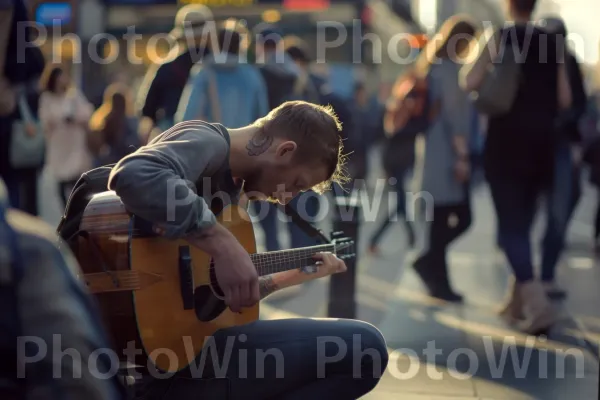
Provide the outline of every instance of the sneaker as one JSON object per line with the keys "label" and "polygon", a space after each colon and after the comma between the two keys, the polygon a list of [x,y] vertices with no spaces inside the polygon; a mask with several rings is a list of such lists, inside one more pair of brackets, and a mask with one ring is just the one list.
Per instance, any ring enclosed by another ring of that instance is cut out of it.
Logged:
{"label": "sneaker", "polygon": [[511,276],[507,293],[506,292],[504,303],[498,311],[500,317],[504,319],[509,325],[515,325],[519,321],[524,319],[523,308],[523,302],[520,293],[518,289],[517,283],[513,276]]}
{"label": "sneaker", "polygon": [[557,313],[546,294],[543,285],[537,281],[533,281],[526,283],[517,283],[517,289],[523,302],[523,312],[526,319],[517,323],[517,328],[527,334],[534,335],[547,334],[548,330],[557,322],[558,318]]}

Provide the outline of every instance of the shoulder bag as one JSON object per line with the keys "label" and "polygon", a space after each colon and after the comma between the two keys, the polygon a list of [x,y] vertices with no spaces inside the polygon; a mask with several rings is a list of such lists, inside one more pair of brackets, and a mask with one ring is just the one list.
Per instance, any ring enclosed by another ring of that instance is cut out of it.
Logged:
{"label": "shoulder bag", "polygon": [[476,90],[468,94],[478,111],[488,116],[497,116],[505,114],[511,110],[518,92],[521,82],[521,60],[518,60],[512,46],[502,46],[498,58],[492,61],[488,67],[481,86]]}
{"label": "shoulder bag", "polygon": [[[21,118],[13,122],[11,135],[12,134],[9,152],[10,163],[13,168],[17,169],[41,167],[43,165],[45,152],[45,141],[43,133],[38,122],[34,118],[28,105],[25,91],[21,91],[18,97],[18,106]],[[29,123],[35,126],[35,134],[31,136],[28,134],[26,128]]]}

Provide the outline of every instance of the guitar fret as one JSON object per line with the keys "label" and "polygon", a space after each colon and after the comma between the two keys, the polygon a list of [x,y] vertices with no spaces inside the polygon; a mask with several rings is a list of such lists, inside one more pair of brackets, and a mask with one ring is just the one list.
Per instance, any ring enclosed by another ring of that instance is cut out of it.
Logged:
{"label": "guitar fret", "polygon": [[334,246],[330,244],[326,245],[322,245],[305,248],[284,250],[271,252],[251,254],[251,259],[259,271],[259,275],[267,275],[279,272],[300,268],[314,264],[312,256],[318,252],[323,251],[330,251],[334,250]]}

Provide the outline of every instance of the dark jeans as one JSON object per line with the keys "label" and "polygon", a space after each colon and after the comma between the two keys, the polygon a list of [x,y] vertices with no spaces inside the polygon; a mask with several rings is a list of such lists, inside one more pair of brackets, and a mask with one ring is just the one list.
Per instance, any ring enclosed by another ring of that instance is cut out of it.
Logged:
{"label": "dark jeans", "polygon": [[433,221],[429,222],[428,242],[429,242],[414,264],[420,276],[432,289],[439,288],[449,289],[447,257],[447,247],[471,227],[472,219],[470,203],[467,199],[465,203],[453,205],[435,206],[433,212]]}
{"label": "dark jeans", "polygon": [[[342,399],[354,400],[371,391],[377,384],[387,365],[388,355],[384,338],[375,327],[363,321],[331,319],[299,319],[257,321],[248,325],[223,329],[215,333],[213,346],[217,349],[217,360],[211,358],[213,353],[207,351],[205,369],[195,376],[189,372],[167,379],[150,379],[147,383],[141,384],[136,398],[145,400],[228,399],[250,399],[254,400],[269,399],[329,399],[333,396]],[[216,368],[212,368],[214,362],[218,363]]]}
{"label": "dark jeans", "polygon": [[389,227],[391,223],[395,221],[399,216],[403,220],[409,239],[411,246],[414,241],[414,231],[410,221],[406,220],[406,193],[404,183],[406,175],[408,171],[405,169],[395,173],[393,177],[396,179],[396,188],[397,198],[396,209],[391,211],[389,215],[385,218],[375,231],[370,241],[370,246],[377,246],[382,237]]}
{"label": "dark jeans", "polygon": [[12,171],[9,179],[5,179],[5,181],[11,206],[32,215],[37,216],[38,212],[37,200],[38,196],[38,186],[39,170],[35,168]]}
{"label": "dark jeans", "polygon": [[546,204],[547,222],[546,231],[542,245],[542,254],[541,277],[543,281],[550,282],[554,280],[556,266],[564,248],[567,229],[581,193],[580,182],[580,171],[573,163],[571,150],[569,143],[562,143],[557,149],[555,164],[553,185]]}
{"label": "dark jeans", "polygon": [[488,178],[489,185],[496,214],[498,238],[499,244],[505,253],[517,281],[524,282],[532,280],[534,276],[533,271],[530,235],[531,229],[538,205],[538,199],[544,192],[546,188],[539,180],[513,177],[498,177]]}

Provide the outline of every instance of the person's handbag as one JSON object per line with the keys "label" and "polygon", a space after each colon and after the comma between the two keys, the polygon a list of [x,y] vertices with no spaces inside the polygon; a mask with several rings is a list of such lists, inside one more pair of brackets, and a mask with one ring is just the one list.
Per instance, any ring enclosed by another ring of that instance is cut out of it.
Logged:
{"label": "person's handbag", "polygon": [[497,116],[506,114],[511,110],[520,87],[522,75],[521,72],[521,63],[514,50],[513,46],[503,46],[497,59],[493,60],[488,67],[482,83],[478,89],[471,92],[469,96],[476,109],[483,114],[489,116]]}
{"label": "person's handbag", "polygon": [[[15,169],[42,167],[45,153],[45,139],[39,123],[35,120],[27,103],[26,95],[23,91],[18,97],[18,105],[21,117],[20,120],[13,121],[12,128],[12,132],[11,143],[9,151],[9,161],[11,166]],[[35,135],[29,135],[26,128],[29,123],[35,126]]]}

